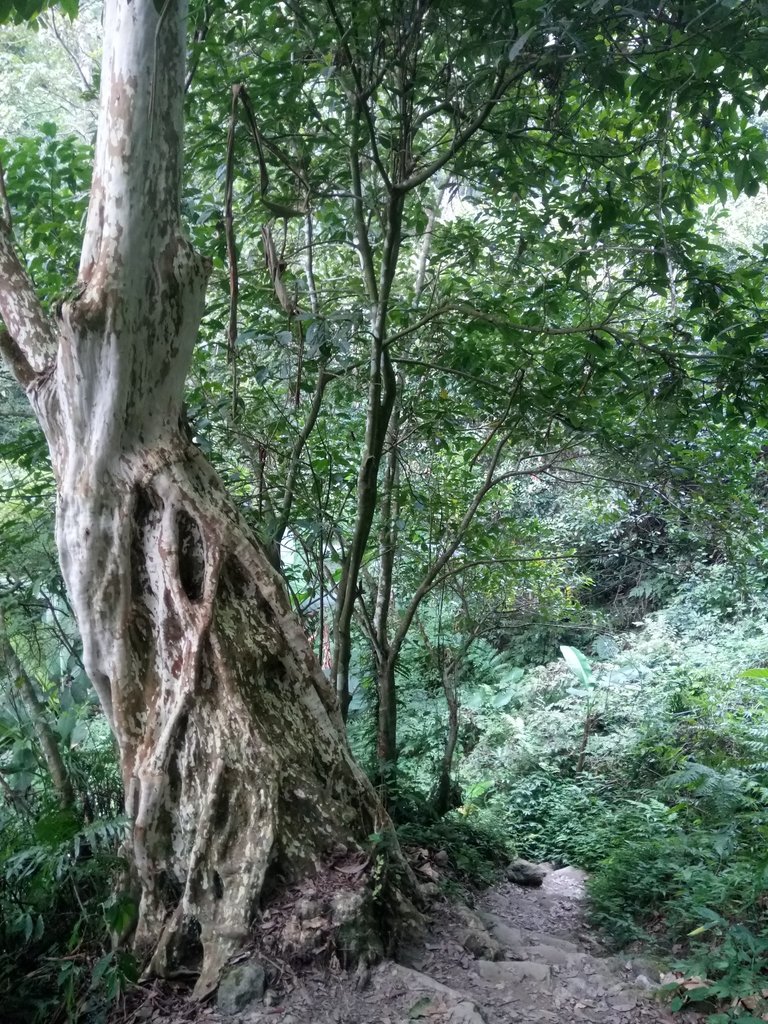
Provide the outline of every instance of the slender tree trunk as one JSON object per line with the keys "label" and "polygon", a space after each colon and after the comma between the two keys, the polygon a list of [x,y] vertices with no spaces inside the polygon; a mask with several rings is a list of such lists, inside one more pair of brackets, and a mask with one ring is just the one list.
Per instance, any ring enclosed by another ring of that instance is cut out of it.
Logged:
{"label": "slender tree trunk", "polygon": [[456,746],[458,741],[459,723],[458,679],[470,647],[474,640],[474,634],[470,633],[464,640],[458,649],[444,647],[440,642],[436,649],[432,644],[422,622],[418,621],[419,631],[432,661],[440,675],[441,683],[448,710],[448,724],[438,777],[432,792],[431,799],[432,807],[438,815],[443,815],[455,805],[452,800],[451,776]]}
{"label": "slender tree trunk", "polygon": [[[377,685],[378,714],[377,729],[377,753],[380,783],[385,786],[394,782],[397,762],[397,730],[396,671],[397,655],[391,650],[389,636],[390,613],[393,603],[394,568],[398,537],[400,464],[399,438],[400,434],[400,401],[396,398],[386,437],[386,469],[381,491],[381,524],[379,538],[379,571],[373,620],[375,646],[378,658]],[[398,394],[401,394],[403,382],[398,380]]]}
{"label": "slender tree trunk", "polygon": [[[359,579],[376,509],[379,474],[386,432],[390,423],[395,395],[395,376],[387,343],[393,287],[398,268],[407,195],[442,171],[481,128],[515,78],[502,69],[497,76],[489,97],[469,123],[457,132],[443,154],[416,170],[413,148],[415,133],[413,86],[418,77],[424,22],[430,4],[398,8],[388,15],[387,34],[393,33],[396,89],[393,98],[397,111],[390,167],[384,167],[375,142],[364,155],[375,176],[373,194],[387,196],[384,215],[385,230],[377,272],[364,206],[363,141],[368,133],[376,131],[375,118],[367,102],[380,85],[380,78],[369,84],[372,71],[356,62],[355,48],[348,44],[348,33],[332,4],[328,5],[338,33],[338,44],[351,73],[347,92],[351,113],[349,124],[351,193],[356,239],[364,286],[370,305],[371,340],[365,439],[358,473],[356,518],[338,589],[334,629],[334,652],[332,677],[344,717],[349,704],[349,669],[352,649],[351,632],[355,604],[359,596]],[[419,257],[416,280],[416,305],[424,285],[437,206]]]}
{"label": "slender tree trunk", "polygon": [[58,324],[49,324],[11,247],[9,225],[0,230],[0,310],[9,333],[0,337],[3,352],[33,403],[47,435],[58,489],[57,540],[64,577],[83,639],[85,664],[117,740],[131,831],[126,843],[140,896],[136,944],[151,956],[151,969],[164,975],[183,968],[200,971],[196,991],[201,996],[215,986],[221,966],[243,941],[265,894],[323,868],[334,851],[362,849],[369,834],[389,826],[385,813],[347,748],[338,707],[268,558],[234,508],[214,471],[180,428],[184,382],[201,318],[208,267],[182,234],[179,212],[186,8],[184,0],[107,0],[98,144],[77,299],[64,306]]}
{"label": "slender tree trunk", "polygon": [[25,708],[31,721],[55,790],[62,808],[72,808],[75,799],[72,783],[55,734],[48,719],[45,707],[39,698],[34,684],[17,655],[6,632],[4,618],[0,610],[0,657],[10,678],[16,682]]}
{"label": "slender tree trunk", "polygon": [[457,689],[457,676],[460,662],[452,657],[449,649],[445,652],[441,675],[441,681],[448,709],[448,727],[440,770],[432,801],[435,812],[439,815],[445,814],[451,807],[451,777],[455,750],[458,738],[459,723]]}
{"label": "slender tree trunk", "polygon": [[391,782],[397,763],[397,724],[396,683],[395,676],[396,660],[389,652],[378,668],[377,675],[378,714],[377,725],[377,757],[381,783]]}
{"label": "slender tree trunk", "polygon": [[356,518],[337,593],[337,606],[334,621],[334,648],[332,677],[344,719],[350,703],[349,674],[352,646],[351,631],[355,605],[358,598],[360,573],[377,506],[379,472],[385,440],[396,398],[396,377],[386,345],[390,298],[397,269],[401,243],[404,196],[391,190],[386,209],[386,229],[377,281],[374,259],[363,209],[363,189],[358,138],[361,115],[358,98],[351,126],[350,164],[353,192],[353,207],[362,272],[370,306],[371,339],[365,436],[358,473]]}
{"label": "slender tree trunk", "polygon": [[414,299],[415,305],[419,305],[426,281],[426,277],[431,253],[435,225],[440,211],[447,183],[444,181],[437,186],[434,202],[428,210],[427,222],[419,247],[415,282],[414,287]]}

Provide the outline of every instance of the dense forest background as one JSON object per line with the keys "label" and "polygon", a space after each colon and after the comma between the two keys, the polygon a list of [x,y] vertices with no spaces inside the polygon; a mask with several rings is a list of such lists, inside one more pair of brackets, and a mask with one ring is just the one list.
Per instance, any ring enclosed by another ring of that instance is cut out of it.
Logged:
{"label": "dense forest background", "polygon": [[[403,843],[448,851],[454,886],[482,883],[512,854],[588,868],[595,920],[620,944],[639,943],[707,983],[700,988],[725,1021],[767,987],[768,619],[766,337],[766,17],[761,4],[655,5],[627,45],[619,5],[548,5],[546,29],[519,29],[510,48],[501,4],[193,4],[183,214],[194,244],[214,262],[206,312],[187,387],[185,429],[212,462],[278,569],[345,712],[352,750],[387,800]],[[87,675],[54,544],[55,487],[42,434],[10,374],[0,375],[0,985],[43,1020],[99,1020],[139,972],[131,952],[110,950],[109,931],[122,932],[136,910],[120,889],[120,840],[127,826],[115,747]],[[6,216],[35,286],[54,310],[74,283],[87,203],[98,90],[100,6],[83,3],[74,22],[68,5],[0,31],[0,148]],[[515,18],[545,18],[540,3],[511,4]],[[505,79],[496,68],[501,50],[520,71]]]}

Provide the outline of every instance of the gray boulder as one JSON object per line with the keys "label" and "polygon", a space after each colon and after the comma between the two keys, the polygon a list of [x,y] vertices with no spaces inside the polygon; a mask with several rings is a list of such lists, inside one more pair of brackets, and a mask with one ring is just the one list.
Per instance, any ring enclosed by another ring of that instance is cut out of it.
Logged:
{"label": "gray boulder", "polygon": [[488,931],[479,915],[467,907],[459,904],[454,909],[454,913],[463,926],[459,937],[462,947],[475,958],[494,961],[503,959],[503,951],[500,944]]}
{"label": "gray boulder", "polygon": [[263,998],[266,986],[266,976],[264,968],[257,962],[248,962],[233,966],[224,974],[219,985],[217,997],[217,1008],[222,1014],[235,1015],[247,1009]]}
{"label": "gray boulder", "polygon": [[516,859],[507,866],[505,873],[508,880],[516,884],[533,887],[540,887],[543,883],[544,879],[548,872],[547,868],[542,865],[533,863],[523,859]]}

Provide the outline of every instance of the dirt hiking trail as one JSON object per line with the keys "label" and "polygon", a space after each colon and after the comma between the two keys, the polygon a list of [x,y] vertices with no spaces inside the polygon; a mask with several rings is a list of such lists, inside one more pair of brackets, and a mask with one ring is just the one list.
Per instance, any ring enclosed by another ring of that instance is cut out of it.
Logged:
{"label": "dirt hiking trail", "polygon": [[[474,911],[455,904],[437,910],[430,937],[420,958],[413,963],[423,977],[410,975],[400,965],[382,965],[373,981],[373,989],[394,996],[398,980],[405,991],[394,1012],[338,1018],[348,1024],[399,1024],[416,1019],[413,997],[420,982],[424,987],[424,1021],[445,1024],[556,1024],[580,1020],[589,1024],[647,1024],[674,1020],[653,996],[659,976],[652,963],[609,956],[585,923],[585,874],[575,869],[567,868],[548,873],[539,889],[506,882],[489,889],[478,900]],[[429,978],[445,987],[429,993]]]}
{"label": "dirt hiking trail", "polygon": [[223,1013],[221,1004],[207,1008],[167,1000],[156,991],[127,1018],[133,1022],[229,1024],[412,1024],[569,1024],[576,1021],[591,1024],[678,1024],[697,1018],[683,1014],[671,1015],[654,995],[659,976],[651,962],[609,955],[585,922],[586,894],[584,872],[568,868],[549,872],[540,887],[532,888],[503,881],[478,897],[474,908],[441,900],[434,903],[425,941],[404,952],[400,963],[387,962],[354,975],[326,970],[295,976],[276,965],[266,965],[266,989],[234,1013]]}

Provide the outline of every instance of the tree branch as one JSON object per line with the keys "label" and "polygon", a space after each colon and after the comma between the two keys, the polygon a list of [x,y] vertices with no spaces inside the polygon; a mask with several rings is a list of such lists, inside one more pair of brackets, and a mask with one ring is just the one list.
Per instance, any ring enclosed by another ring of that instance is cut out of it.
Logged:
{"label": "tree branch", "polygon": [[371,146],[371,157],[382,178],[387,191],[391,191],[392,183],[379,153],[376,129],[367,100],[371,91],[364,88],[359,69],[352,56],[351,51],[347,42],[348,30],[345,30],[334,4],[332,0],[326,0],[327,6],[340,37],[340,45],[343,49],[353,77],[356,91],[353,97],[356,117],[361,112],[365,119]]}
{"label": "tree branch", "polygon": [[[250,99],[244,85],[233,86],[233,95],[236,94],[242,104],[256,149],[259,166],[260,182],[260,197],[263,204],[272,215],[283,218],[305,217],[308,207],[306,201],[300,208],[293,207],[271,200],[266,196],[269,189],[269,174],[264,154],[265,143],[258,126]],[[280,159],[299,180],[309,194],[309,188],[305,176],[275,147],[271,147],[277,154]]]}
{"label": "tree branch", "polygon": [[0,164],[0,277],[0,319],[4,322],[7,332],[0,331],[0,353],[21,386],[27,388],[38,374],[45,372],[54,362],[57,349],[56,337],[52,325],[37,296],[31,281],[13,246],[11,212],[6,191],[3,168]]}
{"label": "tree branch", "polygon": [[70,58],[84,86],[87,93],[93,88],[93,83],[88,77],[83,70],[77,55],[75,54],[62,35],[57,24],[54,10],[52,8],[50,12],[51,25],[54,35],[61,46]]}
{"label": "tree branch", "polygon": [[358,143],[359,115],[356,111],[352,123],[350,153],[350,174],[351,172],[353,213],[358,240],[358,251],[368,299],[372,309],[378,304],[378,289],[376,279],[375,266],[363,209],[362,178]]}
{"label": "tree branch", "polygon": [[197,48],[192,49],[188,68],[184,84],[184,91],[185,95],[189,90],[195,77],[203,51],[203,46],[209,30],[212,11],[210,3],[205,3],[203,10],[203,18],[202,23],[195,28],[193,41]]}
{"label": "tree branch", "polygon": [[434,587],[443,570],[460,545],[474,517],[488,493],[500,484],[517,477],[545,472],[553,467],[555,458],[564,449],[559,449],[545,466],[528,469],[520,469],[519,465],[514,469],[497,475],[496,471],[503,452],[511,436],[511,432],[506,432],[497,442],[483,480],[449,543],[425,574],[400,620],[396,634],[391,646],[392,656],[396,658],[401,648],[422,600]]}
{"label": "tree branch", "polygon": [[506,72],[506,68],[502,68],[499,72],[490,96],[480,109],[473,120],[461,131],[456,134],[445,152],[401,182],[395,182],[393,186],[396,191],[403,193],[410,191],[422,184],[431,178],[450,161],[479,130],[517,76],[508,79]]}
{"label": "tree branch", "polygon": [[318,374],[317,383],[311,406],[303,427],[294,444],[290,459],[286,480],[283,499],[279,516],[274,533],[275,540],[279,544],[285,531],[294,499],[295,485],[302,453],[309,437],[318,419],[322,406],[325,388],[332,378],[325,371],[321,365]]}

